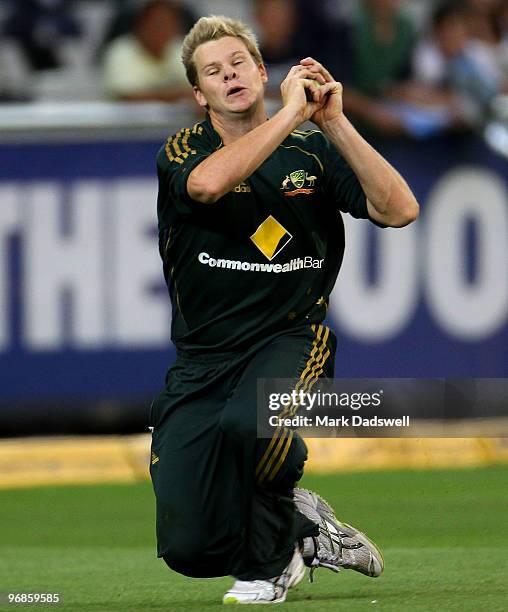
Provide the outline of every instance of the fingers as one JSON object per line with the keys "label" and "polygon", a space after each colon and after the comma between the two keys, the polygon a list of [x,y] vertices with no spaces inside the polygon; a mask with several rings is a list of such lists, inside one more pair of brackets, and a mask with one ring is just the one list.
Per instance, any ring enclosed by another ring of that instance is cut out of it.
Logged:
{"label": "fingers", "polygon": [[306,97],[308,101],[312,101],[319,102],[322,98],[320,90],[322,88],[318,84],[316,80],[312,79],[303,79],[303,83],[305,90]]}
{"label": "fingers", "polygon": [[327,83],[320,88],[319,87],[319,91],[321,99],[329,94],[336,94],[334,93],[342,94],[342,85],[337,82],[333,81]]}
{"label": "fingers", "polygon": [[335,93],[342,94],[342,86],[340,83],[333,81],[320,86],[317,83],[315,79],[305,79],[304,84],[306,96],[308,101],[313,101],[321,104],[327,96]]}
{"label": "fingers", "polygon": [[308,102],[319,102],[322,98],[319,92],[320,87],[326,84],[323,77],[315,72],[304,66],[300,65],[296,65],[291,68],[286,78],[281,85],[281,91],[282,95],[291,95],[290,92],[295,91],[295,87],[298,89],[302,88],[305,92],[305,96]]}
{"label": "fingers", "polygon": [[325,77],[314,64],[304,65],[301,63],[290,69],[285,79],[281,84],[281,92],[284,105],[292,104],[294,106],[299,106],[298,111],[304,120],[309,118],[323,107],[325,103],[325,95],[339,86],[335,81],[327,82]]}
{"label": "fingers", "polygon": [[298,77],[302,78],[302,74],[306,78],[316,81],[321,85],[325,84],[327,82],[325,78],[321,72],[310,66],[300,65],[294,68],[300,68],[295,73]]}
{"label": "fingers", "polygon": [[324,84],[326,81],[322,74],[317,71],[310,68],[310,67],[299,64],[292,67],[289,71],[286,79],[292,77],[313,79],[319,82],[319,84]]}
{"label": "fingers", "polygon": [[306,57],[300,61],[300,65],[305,68],[309,69],[312,73],[321,75],[325,82],[330,82],[334,81],[334,79],[330,72],[320,63],[316,60],[310,57]]}
{"label": "fingers", "polygon": [[322,103],[314,100],[308,100],[307,105],[307,118],[310,118],[314,113],[322,108]]}

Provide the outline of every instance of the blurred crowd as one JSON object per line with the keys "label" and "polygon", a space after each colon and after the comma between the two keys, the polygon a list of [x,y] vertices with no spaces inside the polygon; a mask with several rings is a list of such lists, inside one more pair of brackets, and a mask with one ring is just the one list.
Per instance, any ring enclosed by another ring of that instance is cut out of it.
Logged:
{"label": "blurred crowd", "polygon": [[[275,100],[279,95],[279,85],[290,67],[302,57],[311,55],[323,62],[344,86],[344,106],[349,116],[367,130],[387,135],[408,135],[418,140],[446,130],[469,130],[482,124],[491,112],[493,100],[508,92],[508,0],[263,0],[223,1],[223,13],[248,19],[257,34],[270,78],[267,94]],[[189,0],[93,0],[77,2],[70,0],[3,0],[0,4],[0,101],[78,100],[187,101],[192,105],[191,94],[180,59],[181,40],[196,19],[216,8],[221,3]]]}

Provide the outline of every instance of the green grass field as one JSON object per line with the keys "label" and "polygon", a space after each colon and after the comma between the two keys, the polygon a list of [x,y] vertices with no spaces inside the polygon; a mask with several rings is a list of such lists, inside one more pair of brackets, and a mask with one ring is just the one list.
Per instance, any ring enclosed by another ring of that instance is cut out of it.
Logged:
{"label": "green grass field", "polygon": [[[504,611],[508,609],[507,573],[508,533],[508,466],[440,471],[401,471],[305,477],[304,485],[321,493],[335,508],[339,517],[365,530],[384,549],[386,572],[377,580],[348,571],[336,575],[324,569],[316,571],[314,585],[305,581],[289,593],[284,609],[311,612],[323,610],[386,610]],[[231,583],[231,579],[191,580],[169,571],[163,562],[155,557],[153,532],[154,502],[149,482],[133,485],[81,486],[0,491],[0,592],[59,592],[64,600],[61,606],[39,606],[30,609],[54,609],[116,611],[163,611],[209,610],[219,608],[223,593]],[[20,605],[4,605],[1,609],[26,608]]]}

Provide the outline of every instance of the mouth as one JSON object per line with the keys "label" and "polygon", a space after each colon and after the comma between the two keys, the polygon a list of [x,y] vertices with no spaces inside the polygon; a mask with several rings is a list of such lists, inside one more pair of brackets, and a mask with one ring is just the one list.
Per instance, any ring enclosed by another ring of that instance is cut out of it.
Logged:
{"label": "mouth", "polygon": [[247,88],[240,86],[232,86],[227,92],[227,97],[231,97],[239,94],[245,90]]}

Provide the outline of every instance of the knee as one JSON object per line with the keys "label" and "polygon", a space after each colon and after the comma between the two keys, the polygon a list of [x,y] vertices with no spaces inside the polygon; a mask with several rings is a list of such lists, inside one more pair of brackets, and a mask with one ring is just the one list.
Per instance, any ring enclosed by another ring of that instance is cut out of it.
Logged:
{"label": "knee", "polygon": [[171,543],[169,544],[168,549],[162,556],[169,568],[181,574],[191,577],[203,577],[203,573],[202,562],[205,556],[205,545],[202,539],[196,536],[179,534],[177,537],[173,538]]}
{"label": "knee", "polygon": [[307,459],[307,448],[303,440],[297,435],[295,435],[283,462],[273,462],[270,470],[260,470],[261,475],[258,479],[258,484],[270,490],[292,490],[303,475],[305,462]]}

